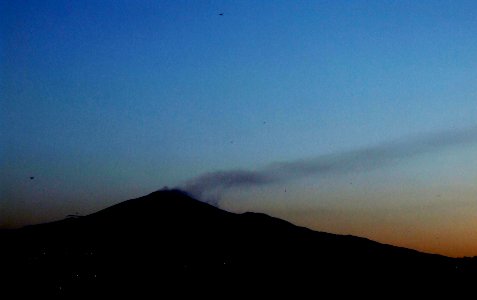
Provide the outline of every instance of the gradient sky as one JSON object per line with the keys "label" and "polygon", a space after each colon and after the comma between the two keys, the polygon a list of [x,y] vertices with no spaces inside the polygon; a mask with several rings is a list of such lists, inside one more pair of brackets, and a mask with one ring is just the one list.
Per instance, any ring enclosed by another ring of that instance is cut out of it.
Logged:
{"label": "gradient sky", "polygon": [[[12,227],[64,218],[68,213],[86,214],[130,198],[143,195],[166,186],[177,186],[204,173],[222,170],[258,170],[274,164],[348,152],[410,138],[474,128],[477,123],[477,2],[468,1],[2,1],[0,9],[0,130],[0,227]],[[477,256],[477,143],[466,143],[411,156],[378,168],[299,178],[278,184],[227,189],[220,193],[220,207],[237,212],[249,210],[260,211],[318,230],[364,236],[378,241],[451,256]]]}

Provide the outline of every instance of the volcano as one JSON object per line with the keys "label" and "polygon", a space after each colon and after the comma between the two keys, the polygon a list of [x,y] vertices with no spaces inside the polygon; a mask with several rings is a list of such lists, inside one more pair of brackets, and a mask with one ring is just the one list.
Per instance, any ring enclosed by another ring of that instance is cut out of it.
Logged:
{"label": "volcano", "polygon": [[139,198],[126,201],[89,215],[72,217],[59,221],[0,232],[2,276],[1,280],[4,290],[17,296],[42,296],[65,297],[86,296],[163,295],[188,296],[194,295],[223,296],[238,294],[247,295],[256,289],[267,295],[279,295],[284,292],[327,292],[335,295],[383,290],[397,292],[418,288],[422,291],[438,291],[444,288],[463,290],[477,273],[476,260],[472,258],[458,259],[382,244],[363,238],[313,231],[261,213],[231,213],[197,200],[181,190],[161,190]]}

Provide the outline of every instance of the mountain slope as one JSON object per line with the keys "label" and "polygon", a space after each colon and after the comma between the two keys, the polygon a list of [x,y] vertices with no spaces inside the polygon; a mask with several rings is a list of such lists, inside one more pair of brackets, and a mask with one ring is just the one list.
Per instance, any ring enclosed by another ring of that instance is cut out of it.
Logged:
{"label": "mountain slope", "polygon": [[[32,226],[3,233],[2,263],[5,267],[2,282],[14,291],[37,295],[59,296],[118,295],[144,293],[163,294],[173,292],[183,295],[201,292],[208,295],[224,290],[244,292],[259,289],[268,293],[295,290],[312,290],[318,285],[320,289],[329,291],[334,285],[359,286],[374,291],[378,286],[390,289],[405,286],[464,286],[473,270],[466,261],[422,253],[413,250],[386,245],[361,238],[317,232],[263,214],[253,213],[236,214],[224,211],[196,200],[179,190],[162,190],[140,198],[123,202],[85,217],[71,218],[51,223]],[[341,289],[334,292],[347,292]]]}

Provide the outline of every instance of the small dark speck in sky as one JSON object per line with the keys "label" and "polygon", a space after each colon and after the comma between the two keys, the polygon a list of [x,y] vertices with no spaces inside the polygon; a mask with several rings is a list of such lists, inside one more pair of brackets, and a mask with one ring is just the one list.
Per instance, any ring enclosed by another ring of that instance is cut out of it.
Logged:
{"label": "small dark speck in sky", "polygon": [[223,13],[219,13],[218,15],[223,16],[224,14]]}
{"label": "small dark speck in sky", "polygon": [[32,176],[28,178],[31,180],[33,180],[35,178]]}

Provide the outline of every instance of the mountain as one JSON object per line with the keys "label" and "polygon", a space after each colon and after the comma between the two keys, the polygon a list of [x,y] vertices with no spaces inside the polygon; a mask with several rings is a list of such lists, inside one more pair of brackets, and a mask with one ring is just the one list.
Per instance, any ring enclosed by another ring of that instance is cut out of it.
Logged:
{"label": "mountain", "polygon": [[140,198],[126,201],[84,217],[72,217],[59,221],[0,232],[2,279],[3,290],[18,296],[38,296],[61,297],[145,295],[165,296],[172,293],[176,296],[226,296],[232,294],[246,296],[257,290],[268,296],[286,293],[331,293],[336,296],[352,293],[402,293],[418,288],[421,292],[460,291],[469,287],[477,272],[475,259],[456,259],[378,243],[367,239],[313,231],[261,213],[230,213],[194,199],[181,190],[161,190]]}

